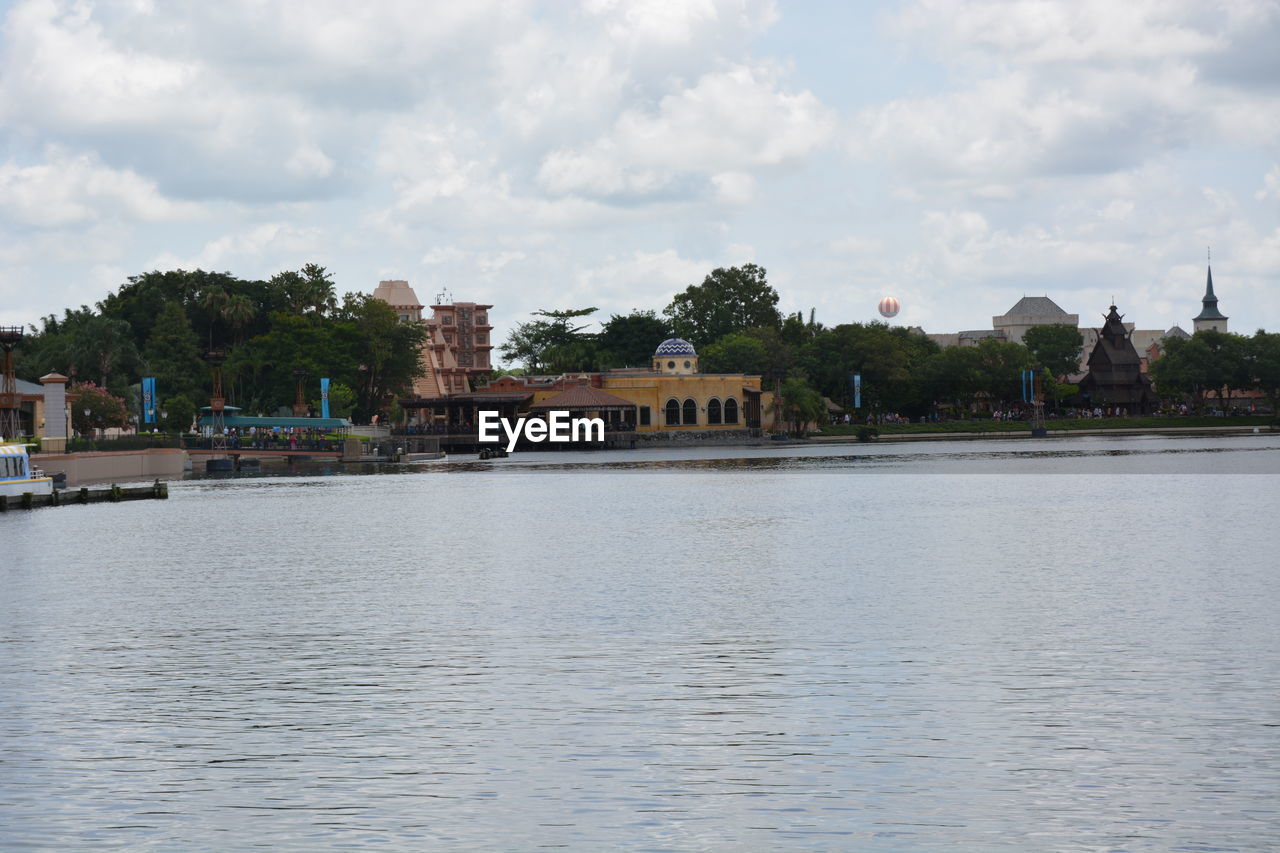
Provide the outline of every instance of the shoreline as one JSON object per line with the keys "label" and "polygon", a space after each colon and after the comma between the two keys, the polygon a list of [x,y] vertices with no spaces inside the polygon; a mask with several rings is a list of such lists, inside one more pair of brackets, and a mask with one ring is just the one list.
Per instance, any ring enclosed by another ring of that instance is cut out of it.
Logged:
{"label": "shoreline", "polygon": [[[1076,429],[1047,429],[1046,438],[1057,438],[1074,436],[1137,435],[1240,435],[1269,434],[1280,432],[1275,427],[1261,426],[1192,426],[1188,427],[1127,427]],[[983,440],[1034,439],[1029,430],[970,432],[922,432],[881,434],[865,442],[852,435],[814,436],[804,439],[794,439],[780,444],[828,443],[832,444],[851,443],[875,443],[932,440]]]}

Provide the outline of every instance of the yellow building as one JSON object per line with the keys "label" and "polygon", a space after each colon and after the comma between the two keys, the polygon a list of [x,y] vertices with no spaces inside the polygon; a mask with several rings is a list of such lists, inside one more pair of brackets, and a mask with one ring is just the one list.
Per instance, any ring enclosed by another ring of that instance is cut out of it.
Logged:
{"label": "yellow building", "polygon": [[500,377],[473,398],[481,400],[488,395],[532,394],[529,404],[536,406],[573,388],[587,385],[632,404],[635,408],[634,414],[615,411],[609,413],[611,421],[626,421],[639,433],[748,430],[773,428],[772,393],[762,389],[760,377],[741,374],[707,374],[699,372],[697,353],[691,343],[673,337],[661,343],[654,354],[651,368],[636,368],[550,377]]}

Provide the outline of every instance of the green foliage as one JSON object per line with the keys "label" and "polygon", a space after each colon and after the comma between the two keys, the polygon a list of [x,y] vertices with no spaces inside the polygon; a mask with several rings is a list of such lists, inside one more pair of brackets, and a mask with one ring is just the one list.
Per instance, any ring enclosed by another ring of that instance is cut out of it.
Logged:
{"label": "green foliage", "polygon": [[1250,339],[1213,330],[1201,330],[1188,339],[1168,339],[1163,342],[1164,354],[1150,365],[1149,371],[1159,393],[1166,396],[1181,395],[1191,399],[1197,409],[1203,411],[1211,393],[1217,396],[1221,405],[1226,389],[1256,387],[1256,365],[1250,365],[1250,358],[1256,351]]}
{"label": "green foliage", "polygon": [[780,397],[775,398],[774,407],[779,416],[789,427],[789,432],[798,437],[802,437],[810,424],[821,427],[826,419],[826,407],[821,394],[812,388],[807,381],[800,377],[794,376],[786,379],[782,384]]}
{"label": "green foliage", "polygon": [[[563,373],[596,369],[599,360],[596,336],[585,332],[586,326],[573,325],[573,321],[593,313],[598,309],[591,308],[553,311],[541,310],[534,312],[534,317],[545,318],[517,324],[499,350],[504,360],[521,362],[530,373]],[[645,357],[646,362],[657,342],[654,342]]]}
{"label": "green foliage", "polygon": [[1067,324],[1052,324],[1030,327],[1023,336],[1023,343],[1030,352],[1036,365],[1045,368],[1055,377],[1063,377],[1078,371],[1080,351],[1083,344],[1083,338],[1077,327]]}
{"label": "green foliage", "polygon": [[197,406],[188,397],[181,395],[176,395],[164,399],[160,408],[162,415],[159,426],[164,432],[174,434],[182,433],[189,429],[194,421],[197,411]]}
{"label": "green foliage", "polygon": [[314,264],[308,264],[299,271],[289,271],[278,273],[267,284],[272,289],[276,308],[296,315],[313,314],[325,316],[335,313],[338,308],[332,277],[325,268]]}
{"label": "green foliage", "polygon": [[210,371],[203,356],[209,348],[224,351],[223,388],[229,400],[250,411],[270,411],[294,402],[294,368],[307,370],[309,386],[326,376],[355,393],[352,415],[366,420],[376,412],[386,412],[396,395],[407,393],[421,370],[418,351],[426,333],[419,324],[403,324],[390,306],[365,294],[349,294],[340,306],[335,299],[332,278],[323,267],[310,263],[297,272],[285,271],[266,282],[242,280],[228,274],[178,270],[137,275],[100,303],[97,312],[87,307],[46,318],[19,349],[19,368],[24,378],[35,379],[54,370],[74,378],[91,378],[120,394],[144,375],[155,375],[162,406],[176,394],[197,402],[207,398],[211,390]]}
{"label": "green foliage", "polygon": [[658,344],[673,335],[669,321],[656,315],[654,311],[637,309],[626,315],[613,315],[604,324],[596,340],[601,362],[611,367],[636,367],[647,366]]}
{"label": "green foliage", "polygon": [[1268,333],[1259,329],[1249,341],[1248,354],[1249,368],[1254,378],[1254,386],[1267,396],[1273,412],[1280,413],[1280,333]]}
{"label": "green foliage", "polygon": [[777,307],[779,295],[767,282],[765,269],[754,264],[747,264],[742,267],[718,268],[705,277],[701,285],[691,285],[682,293],[677,295],[663,312],[671,321],[676,335],[689,340],[699,347],[707,345],[731,333],[757,327],[779,329],[782,323]]}
{"label": "green foliage", "polygon": [[90,382],[71,384],[66,391],[67,404],[71,411],[73,429],[81,434],[94,430],[112,428],[122,428],[129,425],[129,415],[128,408],[124,400],[111,394],[108,390]]}
{"label": "green foliage", "polygon": [[734,332],[699,350],[699,362],[701,371],[711,373],[743,373],[751,375],[766,375],[772,365],[771,351],[759,337],[745,332]]}
{"label": "green foliage", "polygon": [[980,386],[991,398],[996,408],[1002,409],[1021,398],[1021,372],[1033,366],[1030,352],[1021,344],[989,338],[984,340],[975,348],[978,354],[978,374]]}
{"label": "green foliage", "polygon": [[861,374],[863,383],[863,406],[873,411],[902,411],[911,409],[921,398],[921,381],[925,362],[939,351],[937,346],[926,337],[900,327],[890,327],[881,323],[853,323],[817,331],[803,352],[803,365],[820,389],[833,399],[853,403],[849,385],[852,374]]}
{"label": "green foliage", "polygon": [[25,338],[20,346],[17,367],[20,375],[32,381],[48,372],[55,371],[74,379],[93,380],[99,385],[123,393],[132,382],[139,365],[139,357],[131,329],[126,321],[98,314],[85,305],[78,309],[65,311],[62,320],[52,315],[43,318],[41,328]]}
{"label": "green foliage", "polygon": [[[333,418],[345,418],[349,417],[359,401],[356,391],[344,383],[338,382],[331,382],[329,389],[329,416]],[[309,402],[313,412],[319,414],[323,411],[321,396],[317,396]]]}
{"label": "green foliage", "polygon": [[147,368],[157,381],[157,393],[163,395],[181,395],[192,398],[199,396],[201,391],[208,387],[207,376],[208,370],[200,355],[198,340],[186,313],[179,302],[168,302],[163,305],[153,327],[145,349]]}

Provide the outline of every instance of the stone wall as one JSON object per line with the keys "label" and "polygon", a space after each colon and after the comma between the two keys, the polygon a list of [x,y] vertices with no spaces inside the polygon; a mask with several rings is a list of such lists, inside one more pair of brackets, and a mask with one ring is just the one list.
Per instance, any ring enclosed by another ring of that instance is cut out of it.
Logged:
{"label": "stone wall", "polygon": [[187,453],[181,449],[160,448],[133,451],[93,452],[62,454],[37,454],[32,457],[33,463],[49,474],[65,473],[68,487],[98,481],[126,482],[133,481],[150,481],[158,478],[179,477],[183,474],[187,463]]}

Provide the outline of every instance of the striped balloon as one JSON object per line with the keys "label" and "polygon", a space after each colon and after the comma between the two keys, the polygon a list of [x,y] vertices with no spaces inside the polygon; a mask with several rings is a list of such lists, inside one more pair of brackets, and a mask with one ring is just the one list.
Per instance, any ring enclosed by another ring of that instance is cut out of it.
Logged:
{"label": "striped balloon", "polygon": [[878,309],[881,315],[886,318],[892,318],[898,314],[900,309],[900,304],[899,300],[893,297],[885,297],[879,301]]}

